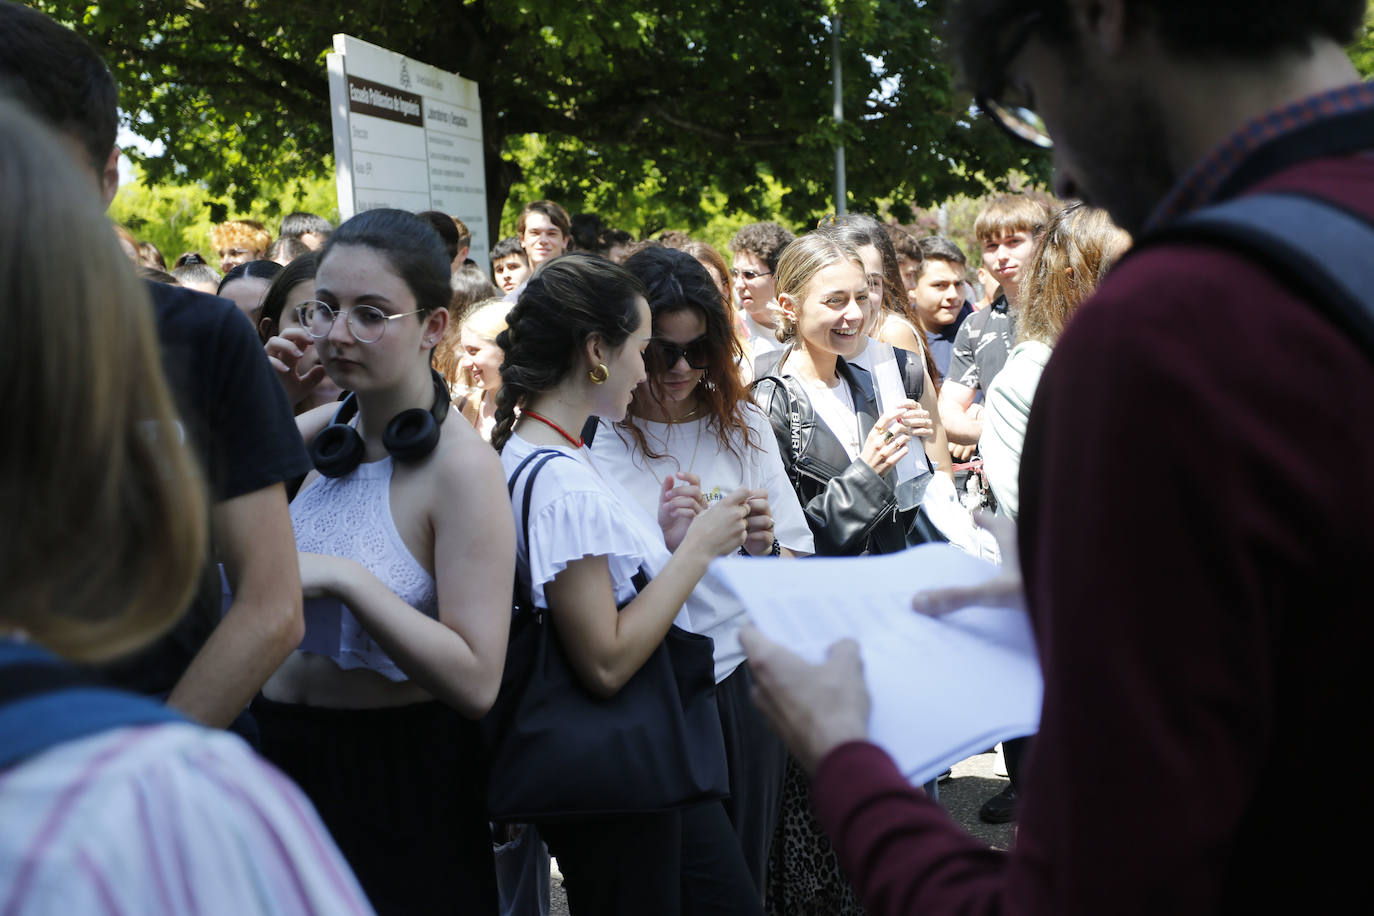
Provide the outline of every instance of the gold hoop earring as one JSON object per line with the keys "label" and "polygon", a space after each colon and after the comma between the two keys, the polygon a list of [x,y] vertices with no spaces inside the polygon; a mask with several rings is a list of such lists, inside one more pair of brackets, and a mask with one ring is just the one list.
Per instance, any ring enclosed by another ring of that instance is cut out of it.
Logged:
{"label": "gold hoop earring", "polygon": [[588,372],[589,378],[593,384],[599,385],[605,383],[609,377],[609,371],[604,363],[599,363],[596,367]]}

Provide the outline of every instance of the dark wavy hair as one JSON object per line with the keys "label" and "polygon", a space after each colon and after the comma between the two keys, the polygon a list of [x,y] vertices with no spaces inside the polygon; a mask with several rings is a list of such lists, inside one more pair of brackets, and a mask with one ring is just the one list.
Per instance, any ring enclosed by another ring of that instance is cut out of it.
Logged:
{"label": "dark wavy hair", "polygon": [[319,261],[318,253],[309,252],[296,258],[287,265],[276,275],[264,296],[259,316],[258,333],[264,343],[280,330],[280,316],[288,304],[287,299],[290,290],[300,283],[314,278]]}
{"label": "dark wavy hair", "polygon": [[572,253],[550,261],[531,278],[507,317],[507,328],[495,339],[505,358],[501,366],[502,386],[497,396],[492,444],[499,452],[510,437],[515,420],[515,408],[527,402],[534,395],[551,389],[577,368],[585,342],[596,335],[610,347],[620,347],[640,325],[636,298],[648,298],[641,282],[624,268],[592,254]]}
{"label": "dark wavy hair", "polygon": [[402,210],[382,208],[364,211],[347,220],[334,231],[319,253],[317,265],[322,265],[335,248],[342,246],[359,246],[378,252],[388,263],[395,274],[403,280],[416,300],[416,305],[423,315],[448,306],[451,295],[450,285],[451,263],[444,241],[428,222]]}
{"label": "dark wavy hair", "polygon": [[[1130,31],[1151,30],[1165,48],[1176,54],[1255,61],[1286,51],[1306,52],[1314,39],[1325,38],[1343,46],[1352,42],[1366,10],[1366,0],[1309,0],[1303,3],[1282,2],[1256,3],[1251,0],[1211,0],[1205,4],[1192,0],[1127,0],[1125,7]],[[1020,16],[1039,13],[1038,33],[1055,45],[1071,44],[1078,38],[1066,0],[966,0],[953,7],[947,32],[960,73],[960,83],[976,92],[997,93],[1004,78],[1001,69],[1006,62],[998,50],[1007,40],[1008,25]]]}
{"label": "dark wavy hair", "polygon": [[[732,453],[740,457],[728,433],[733,429],[743,436],[746,448],[753,445],[744,411],[748,393],[740,378],[738,366],[743,357],[743,348],[735,335],[717,286],[704,266],[686,251],[664,247],[643,249],[629,258],[623,266],[643,284],[655,325],[661,316],[685,310],[695,311],[702,316],[706,327],[705,336],[709,352],[709,364],[698,390],[711,416],[708,425]],[[649,446],[643,429],[633,422],[632,413],[617,425],[621,437],[632,436],[636,448],[651,459],[664,457]],[[646,360],[646,369],[650,377],[661,375],[672,368],[664,365],[654,348],[649,349]],[[631,410],[653,396],[651,387],[645,384],[635,392]]]}

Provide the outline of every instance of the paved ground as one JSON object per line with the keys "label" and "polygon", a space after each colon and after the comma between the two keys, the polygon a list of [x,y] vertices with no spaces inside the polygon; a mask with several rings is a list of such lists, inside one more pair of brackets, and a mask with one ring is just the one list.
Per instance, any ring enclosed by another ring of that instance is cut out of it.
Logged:
{"label": "paved ground", "polygon": [[[984,825],[977,817],[978,809],[984,801],[1000,792],[1007,784],[1007,780],[993,774],[995,754],[988,753],[972,757],[954,766],[952,778],[940,784],[940,801],[957,821],[974,836],[999,849],[1008,849],[1012,841],[1013,825]],[[551,915],[556,916],[568,916],[567,902],[556,872],[553,884]]]}

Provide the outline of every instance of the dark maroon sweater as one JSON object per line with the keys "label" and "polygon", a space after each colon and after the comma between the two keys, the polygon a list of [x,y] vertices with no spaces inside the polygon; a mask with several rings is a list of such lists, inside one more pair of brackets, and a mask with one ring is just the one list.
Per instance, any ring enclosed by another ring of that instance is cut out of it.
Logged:
{"label": "dark maroon sweater", "polygon": [[[1042,726],[1024,778],[1018,841],[1011,854],[991,853],[961,831],[939,807],[908,786],[883,752],[868,744],[845,744],[822,761],[812,789],[815,808],[871,914],[1019,913],[1052,915],[1323,912],[1372,884],[1368,834],[1374,827],[1369,755],[1355,752],[1369,721],[1366,673],[1374,646],[1374,364],[1322,315],[1258,265],[1219,249],[1174,246],[1148,249],[1125,259],[1071,323],[1044,374],[1031,414],[1022,467],[1021,549],[1029,603],[1046,677]],[[1374,157],[1357,156],[1306,163],[1276,174],[1254,188],[1307,190],[1374,217]]]}

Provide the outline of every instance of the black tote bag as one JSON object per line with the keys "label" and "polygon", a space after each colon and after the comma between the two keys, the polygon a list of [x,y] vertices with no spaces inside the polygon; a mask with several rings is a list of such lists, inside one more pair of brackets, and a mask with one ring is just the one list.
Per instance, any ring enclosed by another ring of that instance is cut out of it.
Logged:
{"label": "black tote bag", "polygon": [[[726,758],[715,693],[712,639],[673,626],[646,662],[612,698],[598,698],[582,687],[546,611],[534,607],[527,588],[517,581],[516,605],[500,693],[482,724],[490,765],[487,808],[494,821],[535,822],[667,810],[723,797],[729,793]],[[538,450],[519,464],[507,486],[512,496],[522,472],[538,459],[526,477],[521,507],[522,537],[528,538],[529,499],[537,472],[550,460],[568,455],[555,450]],[[642,567],[634,581],[640,591],[649,580]]]}

